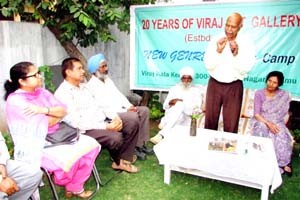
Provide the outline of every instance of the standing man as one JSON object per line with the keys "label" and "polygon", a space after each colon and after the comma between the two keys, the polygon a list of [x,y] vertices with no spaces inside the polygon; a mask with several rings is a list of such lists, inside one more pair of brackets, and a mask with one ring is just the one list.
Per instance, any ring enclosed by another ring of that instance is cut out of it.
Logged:
{"label": "standing man", "polygon": [[146,154],[149,154],[153,152],[153,150],[145,145],[149,138],[149,109],[145,106],[133,106],[128,100],[118,89],[112,80],[108,76],[108,66],[106,58],[103,54],[97,54],[88,59],[88,69],[91,74],[93,74],[87,85],[99,104],[103,107],[103,109],[113,117],[117,115],[121,118],[123,122],[129,121],[136,120],[139,125],[139,129],[138,138],[135,150],[138,159],[142,160],[146,160]]}
{"label": "standing man", "polygon": [[150,139],[151,142],[155,144],[159,143],[163,138],[173,134],[170,134],[170,130],[173,126],[178,124],[183,125],[191,125],[191,116],[193,112],[202,113],[202,95],[199,87],[195,86],[192,82],[194,78],[194,70],[190,67],[183,67],[180,71],[180,82],[174,86],[170,88],[169,92],[164,102],[163,107],[165,111],[165,116],[161,120],[159,127],[161,130],[155,136]]}
{"label": "standing man", "polygon": [[243,17],[238,13],[232,13],[227,19],[225,27],[225,32],[214,37],[210,43],[205,53],[204,62],[210,76],[207,88],[206,99],[205,128],[216,130],[218,129],[218,124],[221,108],[223,109],[224,131],[229,132],[237,133],[243,95],[243,80],[247,75],[247,74],[252,68],[255,62],[255,52],[253,44],[245,36],[238,34],[243,25]]}
{"label": "standing man", "polygon": [[55,96],[68,107],[67,110],[67,115],[62,119],[67,123],[74,127],[79,129],[83,133],[94,138],[105,148],[109,150],[111,158],[113,159],[112,168],[117,170],[121,170],[132,173],[138,172],[138,169],[131,163],[133,160],[135,145],[137,140],[138,128],[138,123],[134,121],[129,121],[125,123],[117,116],[112,119],[109,122],[105,120],[107,116],[101,107],[99,107],[97,101],[87,88],[85,83],[81,83],[84,79],[84,74],[85,72],[82,64],[78,58],[67,58],[62,63],[62,74],[64,80],[55,92]]}
{"label": "standing man", "polygon": [[27,163],[15,160],[11,160],[8,152],[6,144],[1,132],[0,133],[0,199],[11,200],[25,200],[29,199],[32,194],[37,190],[42,178],[42,172],[39,168],[38,170]]}

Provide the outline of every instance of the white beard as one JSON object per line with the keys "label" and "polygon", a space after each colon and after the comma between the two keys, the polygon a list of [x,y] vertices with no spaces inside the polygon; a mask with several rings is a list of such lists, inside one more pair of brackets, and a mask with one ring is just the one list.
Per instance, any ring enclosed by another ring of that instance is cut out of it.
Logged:
{"label": "white beard", "polygon": [[95,74],[96,77],[100,79],[100,80],[104,82],[104,81],[107,77],[107,74],[100,73],[99,71],[96,71]]}
{"label": "white beard", "polygon": [[192,84],[193,83],[185,83],[181,82],[180,85],[181,86],[183,90],[189,90],[191,88]]}

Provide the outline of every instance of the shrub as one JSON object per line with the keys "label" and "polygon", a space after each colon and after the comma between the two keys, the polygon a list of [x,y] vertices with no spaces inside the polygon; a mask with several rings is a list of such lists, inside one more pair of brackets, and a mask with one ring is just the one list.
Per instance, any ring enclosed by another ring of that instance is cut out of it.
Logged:
{"label": "shrub", "polygon": [[159,96],[157,94],[153,94],[150,99],[148,104],[150,111],[150,119],[154,120],[158,120],[161,119],[164,114],[163,106],[161,102],[159,100]]}
{"label": "shrub", "polygon": [[9,153],[12,157],[13,154],[13,147],[14,147],[13,143],[9,134],[4,132],[3,134],[2,134],[5,140]]}
{"label": "shrub", "polygon": [[45,86],[49,91],[53,92],[55,91],[55,87],[53,82],[52,81],[53,73],[49,66],[45,65],[39,67],[39,71],[43,73],[44,77],[44,82]]}
{"label": "shrub", "polygon": [[292,130],[291,132],[293,136],[295,141],[298,143],[300,143],[300,130],[298,129],[294,129],[296,130]]}

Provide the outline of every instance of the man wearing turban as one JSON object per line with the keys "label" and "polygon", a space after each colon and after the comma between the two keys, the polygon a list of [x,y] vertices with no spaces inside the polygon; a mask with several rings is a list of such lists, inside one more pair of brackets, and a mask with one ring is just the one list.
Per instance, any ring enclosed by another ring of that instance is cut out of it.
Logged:
{"label": "man wearing turban", "polygon": [[180,82],[174,86],[170,88],[169,92],[164,102],[163,107],[165,111],[165,116],[161,120],[159,126],[160,130],[157,135],[151,138],[150,141],[155,144],[159,143],[164,137],[168,137],[170,134],[170,129],[174,126],[178,124],[183,125],[190,125],[192,112],[197,110],[197,112],[202,112],[202,95],[199,87],[192,84],[194,77],[194,71],[191,67],[183,67],[180,71]]}
{"label": "man wearing turban", "polygon": [[133,106],[123,94],[119,90],[114,83],[108,76],[108,68],[107,61],[104,55],[100,53],[93,56],[89,58],[88,63],[88,71],[93,74],[87,85],[100,105],[102,106],[108,116],[114,117],[117,115],[121,118],[123,122],[135,120],[139,123],[139,129],[138,138],[135,150],[138,159],[142,160],[146,160],[146,154],[150,154],[154,151],[152,149],[146,146],[146,143],[149,139],[149,109],[145,106]]}

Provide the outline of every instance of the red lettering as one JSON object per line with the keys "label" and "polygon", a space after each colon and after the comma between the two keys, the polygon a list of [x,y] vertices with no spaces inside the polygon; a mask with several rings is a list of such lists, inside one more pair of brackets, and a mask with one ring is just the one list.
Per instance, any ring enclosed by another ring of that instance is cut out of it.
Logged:
{"label": "red lettering", "polygon": [[179,19],[175,18],[177,19],[158,19],[152,20],[152,24],[154,29],[179,29]]}
{"label": "red lettering", "polygon": [[196,18],[197,26],[198,29],[203,28],[222,28],[223,24],[223,18],[220,18],[219,20],[216,18]]}
{"label": "red lettering", "polygon": [[257,27],[258,25],[258,16],[254,16],[252,19],[252,25],[253,27]]}
{"label": "red lettering", "polygon": [[293,28],[295,26],[294,22],[295,18],[294,15],[289,15],[288,18],[288,27],[292,26]]}
{"label": "red lettering", "polygon": [[279,27],[279,25],[275,22],[277,22],[277,18],[278,17],[274,16],[274,27]]}
{"label": "red lettering", "polygon": [[206,18],[205,25],[205,27],[211,28],[210,23],[211,23],[211,19],[210,18]]}
{"label": "red lettering", "polygon": [[296,16],[298,24],[297,26],[299,27],[300,25],[300,15],[298,16],[297,14]]}
{"label": "red lettering", "polygon": [[280,27],[285,27],[286,25],[286,18],[287,16],[286,15],[282,15],[280,19]]}
{"label": "red lettering", "polygon": [[253,27],[272,28],[292,27],[300,27],[300,16],[296,15],[282,15],[280,16],[253,16],[251,22]]}

